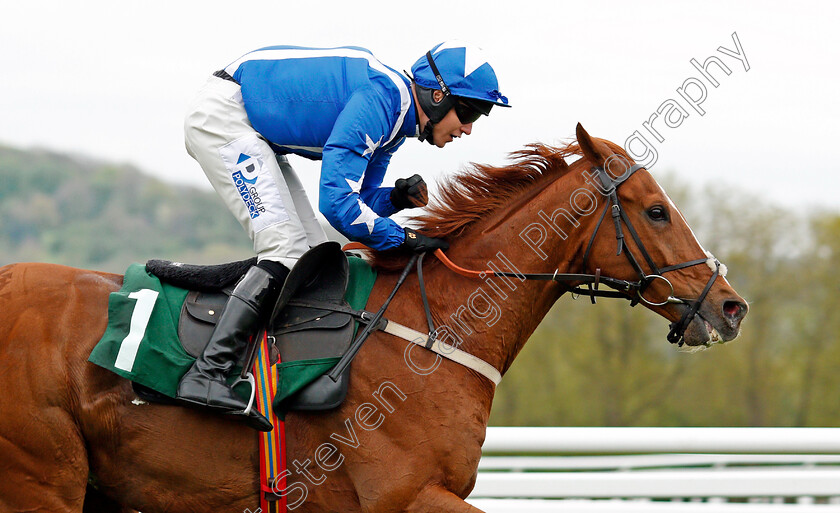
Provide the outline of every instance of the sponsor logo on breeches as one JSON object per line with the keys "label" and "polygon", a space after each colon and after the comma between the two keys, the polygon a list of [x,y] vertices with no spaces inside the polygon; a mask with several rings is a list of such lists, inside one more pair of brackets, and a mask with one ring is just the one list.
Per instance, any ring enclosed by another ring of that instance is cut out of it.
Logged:
{"label": "sponsor logo on breeches", "polygon": [[[251,219],[255,219],[265,212],[266,208],[262,205],[262,201],[255,186],[250,184],[244,177],[241,171],[237,171],[232,174],[233,181],[249,212]],[[252,183],[257,182],[254,179]]]}

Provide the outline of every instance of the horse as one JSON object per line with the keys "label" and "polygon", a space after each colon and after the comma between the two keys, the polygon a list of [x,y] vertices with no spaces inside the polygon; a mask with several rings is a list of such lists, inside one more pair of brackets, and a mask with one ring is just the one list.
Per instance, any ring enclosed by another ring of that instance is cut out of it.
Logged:
{"label": "horse", "polygon": [[[683,327],[679,342],[690,349],[736,339],[749,306],[732,288],[663,189],[615,143],[591,137],[579,124],[576,141],[557,147],[535,144],[513,153],[511,163],[500,167],[476,165],[443,183],[438,199],[416,221],[419,232],[450,241],[446,257],[466,269],[491,269],[478,275],[459,275],[429,255],[422,269],[430,316],[421,301],[421,280],[413,272],[393,299],[385,317],[424,333],[433,321],[439,339],[485,361],[503,375],[552,305],[569,291],[596,291],[605,284],[633,283],[637,285],[614,292]],[[256,509],[258,502],[258,454],[255,432],[240,423],[202,411],[140,402],[128,381],[86,361],[105,328],[108,294],[121,288],[122,276],[49,264],[21,263],[0,268],[0,470],[0,511],[101,511],[184,512],[206,510],[240,513]],[[291,412],[286,419],[288,475],[280,494],[287,497],[289,508],[305,512],[479,512],[464,500],[473,489],[496,384],[482,374],[387,333],[374,332],[352,363],[349,393],[340,408],[321,412]],[[395,250],[369,255],[380,273],[366,308],[375,311],[390,292],[408,256]],[[525,279],[532,273],[579,276],[578,281]],[[642,297],[644,286],[664,288],[667,299]]]}

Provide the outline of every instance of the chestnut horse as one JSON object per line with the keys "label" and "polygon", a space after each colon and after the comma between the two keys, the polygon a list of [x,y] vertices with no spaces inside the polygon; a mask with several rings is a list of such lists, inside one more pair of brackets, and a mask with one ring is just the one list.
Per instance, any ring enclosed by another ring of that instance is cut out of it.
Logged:
{"label": "chestnut horse", "polygon": [[[128,381],[86,361],[105,328],[108,294],[121,288],[121,276],[43,264],[15,264],[0,270],[0,511],[120,511],[124,508],[152,512],[222,511],[236,513],[257,509],[258,453],[255,432],[237,422],[195,410],[144,403],[136,398]],[[375,332],[353,361],[350,391],[343,405],[330,412],[289,414],[286,424],[290,475],[283,490],[291,506],[303,512],[480,511],[464,501],[473,487],[496,385],[485,376],[390,334]],[[610,202],[587,173],[619,154],[630,163],[620,146],[590,136],[578,124],[577,143],[555,148],[536,144],[516,153],[507,167],[478,166],[443,185],[440,200],[417,220],[421,232],[450,241],[447,257],[465,268],[550,273],[594,273],[619,280],[638,281],[638,271],[626,254],[616,254],[616,225],[610,216],[598,217]],[[542,318],[571,284],[500,277],[479,279],[457,275],[429,255],[423,270],[432,318],[447,340],[505,373]],[[674,204],[646,170],[640,168],[618,187],[618,199],[638,238],[627,235],[624,249],[647,267],[642,251],[661,267],[707,259],[706,254]],[[673,270],[668,276],[674,290],[670,301],[645,306],[674,323],[707,288],[698,312],[686,321],[683,337],[688,348],[736,338],[748,306],[715,268],[703,263]],[[428,332],[417,275],[412,273],[391,304],[385,317],[421,332]],[[382,253],[373,256],[381,271],[367,307],[376,311],[393,286],[406,255]],[[570,165],[564,160],[574,154],[582,157]]]}

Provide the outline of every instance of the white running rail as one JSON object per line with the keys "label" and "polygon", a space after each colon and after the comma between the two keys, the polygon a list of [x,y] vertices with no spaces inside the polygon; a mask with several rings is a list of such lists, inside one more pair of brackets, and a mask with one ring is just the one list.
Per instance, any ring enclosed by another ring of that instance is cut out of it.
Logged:
{"label": "white running rail", "polygon": [[488,428],[476,485],[468,501],[489,513],[517,511],[580,513],[618,512],[693,513],[840,512],[840,428]]}

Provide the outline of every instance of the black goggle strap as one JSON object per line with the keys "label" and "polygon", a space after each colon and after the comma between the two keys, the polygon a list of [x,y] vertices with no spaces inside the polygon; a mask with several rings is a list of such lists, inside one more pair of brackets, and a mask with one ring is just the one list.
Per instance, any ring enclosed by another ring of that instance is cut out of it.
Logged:
{"label": "black goggle strap", "polygon": [[435,76],[438,82],[445,97],[450,95],[451,93],[448,87],[444,81],[436,65],[432,55],[431,51],[426,52],[426,57],[431,69]]}

